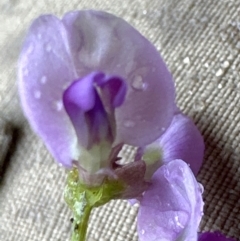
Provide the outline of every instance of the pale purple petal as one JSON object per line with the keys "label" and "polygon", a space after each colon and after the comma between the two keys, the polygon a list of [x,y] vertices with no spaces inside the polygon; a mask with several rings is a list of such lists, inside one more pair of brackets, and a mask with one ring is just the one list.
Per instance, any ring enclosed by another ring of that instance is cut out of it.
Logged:
{"label": "pale purple petal", "polygon": [[128,86],[127,97],[123,105],[116,110],[116,114],[118,141],[133,145],[143,146],[153,141],[163,133],[164,129],[168,127],[171,121],[175,108],[174,100],[175,96],[174,86],[171,75],[159,54],[149,41],[122,19],[103,12],[91,11],[79,11],[69,13],[64,16],[63,21],[69,34],[69,40],[74,63],[79,77],[83,77],[93,71],[102,71],[108,75],[115,75],[120,76],[127,81]]}
{"label": "pale purple petal", "polygon": [[137,156],[141,155],[143,160],[145,160],[147,164],[146,178],[149,179],[152,175],[162,164],[176,159],[180,159],[185,161],[190,167],[196,176],[201,166],[203,161],[204,151],[204,142],[203,138],[201,134],[191,119],[183,114],[179,113],[174,116],[171,124],[164,134],[157,140],[144,148],[139,148],[137,152]]}
{"label": "pale purple petal", "polygon": [[208,232],[200,234],[199,235],[198,241],[235,241],[234,239],[225,237],[224,235],[219,232],[215,232],[211,233],[212,232]]}
{"label": "pale purple petal", "polygon": [[77,139],[71,123],[63,107],[62,98],[62,94],[65,87],[76,78],[75,68],[70,57],[66,30],[59,19],[50,15],[39,17],[39,18],[33,22],[26,37],[20,57],[19,62],[19,69],[18,73],[19,83],[19,92],[24,112],[34,130],[44,141],[50,151],[58,162],[69,168],[72,164],[72,159],[75,155],[77,144]]}
{"label": "pale purple petal", "polygon": [[181,159],[190,165],[190,167],[195,175],[197,174],[201,166],[203,161],[204,151],[204,142],[203,138],[201,134],[196,126],[190,118],[182,114],[178,114],[174,116],[174,117],[172,122],[170,126],[158,141],[160,146],[162,150],[162,162],[168,162],[175,159]]}
{"label": "pale purple petal", "polygon": [[175,160],[165,164],[159,168],[152,178],[152,184],[144,194],[140,203],[140,207],[138,215],[138,232],[140,241],[176,241],[180,240],[189,241],[197,241],[197,231],[202,215],[203,208],[202,191],[191,170],[186,163],[181,160]]}

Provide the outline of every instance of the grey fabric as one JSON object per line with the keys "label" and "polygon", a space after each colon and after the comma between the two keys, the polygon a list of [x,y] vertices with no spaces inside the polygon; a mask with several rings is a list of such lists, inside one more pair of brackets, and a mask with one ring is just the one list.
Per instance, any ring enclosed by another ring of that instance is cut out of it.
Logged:
{"label": "grey fabric", "polygon": [[[7,241],[57,241],[69,240],[70,234],[70,221],[71,215],[63,199],[63,191],[66,175],[65,170],[57,165],[40,140],[31,130],[22,113],[17,93],[16,72],[17,58],[24,35],[31,21],[40,14],[51,13],[61,16],[68,10],[92,8],[111,12],[125,19],[135,27],[155,45],[167,63],[173,75],[176,82],[178,104],[185,113],[192,117],[204,136],[206,144],[206,151],[204,164],[198,176],[198,180],[204,185],[205,215],[201,224],[201,230],[221,230],[224,234],[234,237],[239,240],[240,234],[240,119],[240,4],[239,0],[127,0],[50,0],[33,1],[29,0],[0,0],[0,116],[4,117],[11,125],[13,130],[13,142],[3,150],[11,149],[4,164],[4,171],[1,176],[0,191],[0,240]],[[108,204],[94,211],[90,220],[88,240],[106,241],[137,240],[136,227],[137,206],[132,207],[125,201],[113,201]],[[133,149],[126,147],[123,152],[125,159],[133,158]]]}

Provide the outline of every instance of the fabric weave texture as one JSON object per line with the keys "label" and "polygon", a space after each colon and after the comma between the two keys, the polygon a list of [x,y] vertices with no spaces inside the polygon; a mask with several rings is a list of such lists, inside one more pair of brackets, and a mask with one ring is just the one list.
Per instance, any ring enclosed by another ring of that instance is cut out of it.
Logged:
{"label": "fabric weave texture", "polygon": [[[67,172],[56,164],[40,139],[32,132],[22,112],[19,101],[16,78],[17,66],[17,61],[23,39],[30,24],[39,15],[47,13],[55,14],[60,17],[66,12],[76,9],[94,9],[107,11],[123,18],[131,24],[155,45],[167,64],[175,80],[177,95],[177,102],[181,110],[192,118],[204,136],[206,147],[204,163],[197,177],[204,187],[205,215],[199,228],[203,231],[212,231],[219,230],[227,236],[240,240],[240,126],[240,0],[184,0],[180,1],[172,0],[114,0],[50,0],[35,1],[25,0],[0,0],[0,118],[5,118],[1,123],[0,128],[11,128],[7,136],[0,131],[0,140],[8,138],[1,147],[6,154],[0,156],[4,160],[0,160],[0,240],[9,241],[65,241],[70,239],[71,214],[63,199],[63,192]],[[88,241],[137,241],[136,222],[137,206],[131,206],[128,202],[115,200],[100,208],[94,210],[89,223]],[[133,159],[135,150],[127,145],[122,151],[123,161],[129,161]]]}

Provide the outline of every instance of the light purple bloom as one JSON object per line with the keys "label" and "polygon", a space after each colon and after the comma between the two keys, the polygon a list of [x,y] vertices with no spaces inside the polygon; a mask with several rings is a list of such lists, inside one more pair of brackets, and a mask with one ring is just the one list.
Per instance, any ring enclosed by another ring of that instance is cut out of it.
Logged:
{"label": "light purple bloom", "polygon": [[207,233],[203,233],[199,235],[198,241],[235,241],[234,239],[225,237],[224,235],[219,232],[215,232],[211,233],[212,232],[205,232]]}
{"label": "light purple bloom", "polygon": [[[86,184],[93,185],[100,185],[105,177],[119,179],[124,182],[125,188],[122,198],[137,198],[144,192],[138,217],[138,226],[141,241],[165,240],[172,241],[178,240],[191,241],[196,238],[197,228],[201,218],[203,205],[200,188],[187,164],[183,161],[174,159],[182,159],[191,165],[195,174],[199,170],[204,148],[202,138],[191,120],[182,115],[177,115],[173,118],[176,111],[174,86],[171,75],[159,54],[150,42],[123,20],[108,13],[87,10],[67,13],[61,20],[51,15],[43,15],[33,22],[27,35],[19,61],[19,69],[18,73],[20,97],[25,114],[34,130],[43,140],[57,162],[69,168],[75,164],[78,168],[81,180]],[[122,166],[118,164],[118,154],[124,144],[132,145],[140,148],[133,163]],[[155,171],[150,186],[145,180],[146,174],[150,178]]]}
{"label": "light purple bloom", "polygon": [[157,170],[151,179],[152,185],[146,190],[140,203],[140,207],[138,215],[138,232],[140,241],[197,241],[197,230],[203,213],[202,188],[196,180],[191,170],[187,164],[181,160],[175,160],[166,163]]}
{"label": "light purple bloom", "polygon": [[[81,155],[85,153],[80,147],[84,147],[88,150],[101,140],[107,139],[107,145],[103,149],[115,147],[124,143],[136,146],[145,146],[158,138],[169,125],[176,109],[174,101],[175,97],[174,85],[170,73],[153,45],[123,20],[107,13],[91,11],[79,11],[67,13],[61,20],[51,15],[43,15],[33,22],[27,35],[19,61],[19,88],[22,105],[26,116],[34,130],[41,137],[56,160],[67,167],[71,167],[74,161],[79,161],[80,165],[82,160]],[[117,93],[114,92],[116,87],[120,82],[124,83]],[[107,81],[114,77],[116,81]],[[109,163],[109,159],[102,162]],[[82,100],[78,92],[82,94]]]}

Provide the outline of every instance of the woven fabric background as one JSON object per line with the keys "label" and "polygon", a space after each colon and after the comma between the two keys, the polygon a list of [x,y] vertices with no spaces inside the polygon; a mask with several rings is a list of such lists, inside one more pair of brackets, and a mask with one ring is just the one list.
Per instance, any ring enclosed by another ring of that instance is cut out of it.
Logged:
{"label": "woven fabric background", "polygon": [[[63,200],[63,190],[65,183],[66,174],[65,170],[57,165],[40,140],[31,130],[22,113],[17,92],[16,75],[17,60],[23,38],[32,20],[41,14],[52,13],[61,16],[66,12],[71,10],[92,8],[104,10],[122,17],[135,27],[155,45],[167,63],[174,77],[176,83],[178,104],[185,113],[192,117],[204,136],[206,147],[204,164],[197,178],[204,186],[205,213],[201,226],[201,230],[220,230],[225,234],[240,240],[240,129],[240,0],[96,0],[0,0],[0,118],[4,118],[11,131],[4,132],[5,128],[4,120],[0,122],[1,126],[0,165],[1,170],[0,185],[0,241],[62,241],[69,240],[70,234],[70,222],[71,214]],[[94,210],[90,220],[88,241],[137,241],[136,220],[137,206],[132,207],[125,201],[113,201],[101,208]],[[122,153],[126,160],[133,158],[133,149],[126,147]]]}

